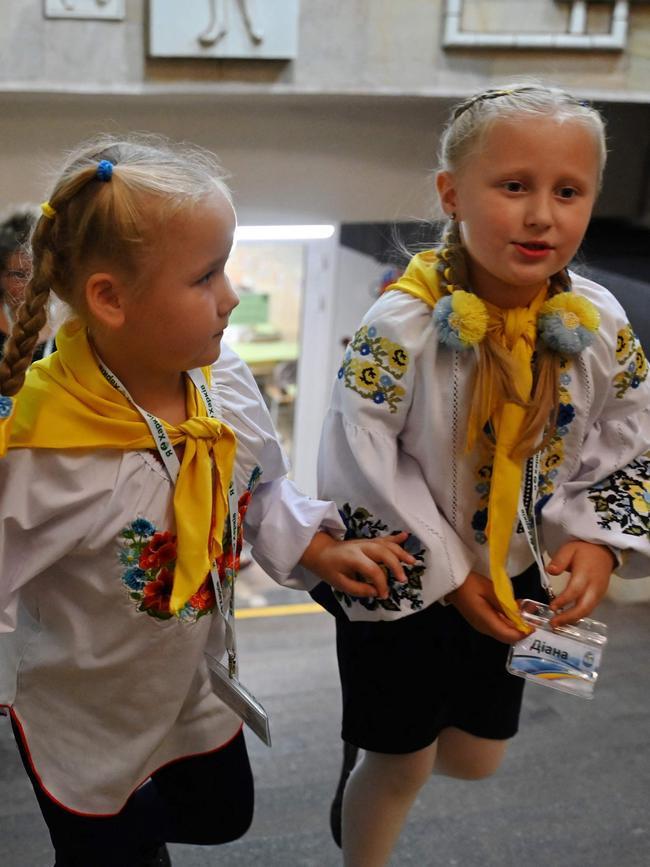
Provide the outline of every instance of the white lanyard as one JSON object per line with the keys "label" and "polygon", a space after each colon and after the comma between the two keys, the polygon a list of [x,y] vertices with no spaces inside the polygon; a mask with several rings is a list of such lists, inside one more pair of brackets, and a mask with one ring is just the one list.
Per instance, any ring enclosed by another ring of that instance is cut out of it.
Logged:
{"label": "white lanyard", "polygon": [[539,570],[541,581],[545,589],[551,598],[555,596],[546,570],[539,541],[537,523],[535,519],[535,506],[537,499],[539,483],[539,472],[541,460],[540,452],[536,452],[529,460],[526,472],[532,474],[531,482],[530,511],[526,509],[523,498],[523,489],[520,494],[518,513],[520,521]]}
{"label": "white lanyard", "polygon": [[[238,530],[238,504],[234,484],[230,479],[228,493],[228,499],[230,523],[232,570],[232,579],[230,585],[230,597],[226,606],[218,570],[213,563],[210,570],[219,612],[225,623],[225,640],[229,663],[229,677],[237,677],[237,662],[236,641],[234,629],[235,579],[234,567]],[[172,485],[176,484],[181,465],[174,449],[169,440],[163,424],[158,418],[139,406],[119,380],[97,356],[99,367],[104,377],[119,393],[123,395],[142,416],[150,431]],[[201,395],[209,415],[213,419],[217,418],[213,402],[204,373],[200,368],[187,371],[188,376]]]}

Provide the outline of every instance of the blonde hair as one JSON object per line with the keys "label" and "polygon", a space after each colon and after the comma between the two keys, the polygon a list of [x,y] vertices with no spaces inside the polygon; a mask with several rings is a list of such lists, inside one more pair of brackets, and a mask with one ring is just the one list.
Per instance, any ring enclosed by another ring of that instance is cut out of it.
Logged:
{"label": "blonde hair", "polygon": [[[232,201],[223,170],[213,154],[197,146],[175,143],[158,136],[137,135],[121,138],[107,135],[85,142],[69,156],[32,235],[32,273],[0,366],[0,394],[14,396],[21,388],[42,328],[46,321],[46,308],[51,291],[77,313],[83,315],[84,303],[78,288],[86,270],[100,262],[110,262],[139,286],[145,266],[145,253],[155,242],[161,225],[179,210],[199,201],[216,190]],[[98,175],[98,165],[104,159],[113,165],[112,177],[107,182]]]}
{"label": "blonde hair", "polygon": [[[604,120],[594,108],[560,89],[535,82],[509,84],[477,93],[455,106],[441,138],[439,153],[440,171],[458,172],[480,148],[485,136],[496,121],[526,117],[550,117],[559,123],[577,122],[592,131],[598,150],[599,160],[598,184],[601,183],[607,155]],[[525,457],[544,447],[554,434],[559,408],[558,379],[561,358],[544,344],[538,343],[536,355],[533,390],[522,426],[523,436],[515,450],[514,457]],[[486,384],[491,383],[499,400],[523,404],[513,385],[512,362],[510,354],[488,335],[480,345],[480,353],[472,399],[472,414],[483,424],[487,422],[490,402]],[[468,287],[468,266],[458,224],[451,218],[445,225],[439,250],[445,249],[451,272],[450,283]],[[550,277],[549,297],[572,288],[568,272],[566,268]],[[491,439],[484,433],[484,443],[491,445]],[[538,440],[544,430],[541,447]]]}
{"label": "blonde hair", "polygon": [[542,117],[551,118],[559,123],[574,122],[582,125],[592,132],[598,150],[599,162],[599,185],[602,179],[607,158],[605,123],[600,113],[587,102],[576,98],[562,89],[531,81],[506,84],[500,88],[484,90],[467,98],[454,107],[440,140],[439,151],[439,166],[441,170],[458,171],[466,160],[480,148],[484,137],[494,123],[500,120],[514,120],[526,117]]}

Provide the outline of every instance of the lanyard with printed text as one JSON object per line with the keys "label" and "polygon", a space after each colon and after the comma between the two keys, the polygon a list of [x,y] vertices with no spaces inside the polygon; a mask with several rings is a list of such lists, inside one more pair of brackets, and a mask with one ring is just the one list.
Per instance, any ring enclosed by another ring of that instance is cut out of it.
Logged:
{"label": "lanyard with printed text", "polygon": [[[238,681],[238,664],[234,623],[237,541],[239,526],[238,502],[232,478],[228,486],[229,532],[231,545],[230,564],[229,598],[226,603],[217,565],[213,563],[210,572],[215,592],[216,604],[225,626],[225,647],[228,659],[227,667],[209,653],[205,653],[213,691],[270,747],[271,739],[268,715],[259,701]],[[164,466],[171,481],[175,485],[181,466],[161,421],[156,417],[136,404],[126,389],[113,373],[97,358],[100,370],[109,383],[128,400],[140,414],[149,428]],[[200,368],[186,372],[188,376],[201,395],[210,417],[216,420],[217,415],[205,376]],[[228,565],[224,562],[224,573],[228,576]]]}
{"label": "lanyard with printed text", "polygon": [[[230,677],[235,677],[237,673],[237,661],[235,633],[233,628],[235,583],[234,578],[234,568],[238,528],[238,514],[236,492],[232,481],[230,479],[228,493],[233,578],[230,584],[229,604],[226,604],[217,568],[214,564],[211,569],[211,573],[218,609],[225,622],[226,632],[226,649],[228,656]],[[150,431],[170,481],[175,485],[179,474],[181,465],[162,422],[155,416],[138,405],[121,382],[98,357],[98,364],[104,377],[141,415]],[[202,369],[194,369],[186,373],[200,394],[210,418],[217,419],[213,401]]]}
{"label": "lanyard with printed text", "polygon": [[541,457],[538,451],[527,461],[526,476],[530,478],[530,497],[528,510],[524,502],[523,489],[520,493],[518,516],[539,570],[541,582],[551,599],[555,596],[546,569],[539,540],[537,522],[535,518],[535,507],[539,486],[539,476]]}

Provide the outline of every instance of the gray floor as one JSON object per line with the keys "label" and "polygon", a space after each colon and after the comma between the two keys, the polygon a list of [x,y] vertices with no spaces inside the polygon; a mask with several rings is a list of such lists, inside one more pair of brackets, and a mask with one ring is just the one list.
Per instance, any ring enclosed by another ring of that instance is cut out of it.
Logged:
{"label": "gray floor", "polygon": [[[595,701],[589,702],[534,685],[527,690],[520,735],[514,741],[502,770],[491,780],[469,783],[432,778],[417,801],[391,865],[482,867],[547,867],[648,867],[650,863],[650,750],[650,668],[647,663],[650,647],[650,604],[623,605],[606,601],[598,612],[609,624],[611,636]],[[338,722],[340,704],[330,618],[325,613],[241,620],[238,628],[243,678],[270,712],[274,746],[270,751],[252,735],[248,739],[256,779],[257,803],[254,825],[245,839],[214,850],[188,846],[171,846],[175,867],[248,867],[259,863],[269,867],[334,867],[342,862],[327,830],[327,808],[339,769]],[[0,834],[2,867],[51,867],[53,861],[46,832],[18,760],[7,723],[0,720]],[[254,604],[305,601],[301,594],[273,589],[271,583],[258,582],[254,576],[242,582],[241,602]]]}

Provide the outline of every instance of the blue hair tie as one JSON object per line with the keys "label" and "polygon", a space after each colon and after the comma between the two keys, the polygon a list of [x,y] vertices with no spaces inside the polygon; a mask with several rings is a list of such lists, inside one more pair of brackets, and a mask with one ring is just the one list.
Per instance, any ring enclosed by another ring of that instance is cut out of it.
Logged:
{"label": "blue hair tie", "polygon": [[96,174],[97,179],[103,182],[107,182],[111,179],[113,171],[113,164],[109,161],[104,159],[99,162],[97,167]]}

